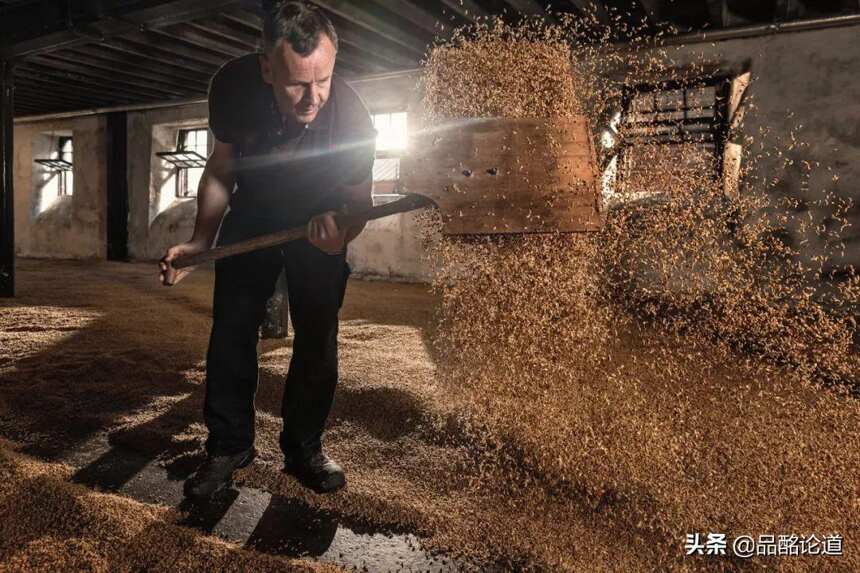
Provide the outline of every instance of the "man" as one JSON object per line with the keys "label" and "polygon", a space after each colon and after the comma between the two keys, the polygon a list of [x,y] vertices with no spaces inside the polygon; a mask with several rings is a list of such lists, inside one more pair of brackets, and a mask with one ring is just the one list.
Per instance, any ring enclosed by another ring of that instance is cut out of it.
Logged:
{"label": "man", "polygon": [[364,210],[371,206],[371,180],[375,136],[370,115],[357,94],[333,72],[337,53],[337,35],[330,21],[317,9],[299,2],[278,3],[264,18],[264,54],[243,56],[224,65],[211,80],[209,97],[210,127],[216,139],[198,190],[198,211],[192,240],[169,249],[160,264],[162,284],[173,285],[188,273],[169,266],[177,256],[209,250],[217,232],[220,245],[307,223],[309,238],[278,247],[223,259],[216,263],[212,331],[208,350],[204,416],[208,431],[206,461],[186,484],[186,495],[205,498],[230,485],[233,470],[248,465],[254,457],[254,399],[258,381],[257,347],[259,326],[281,269],[286,275],[290,313],[294,327],[294,345],[282,403],[283,428],[279,443],[285,457],[284,470],[318,492],[334,491],[346,485],[342,468],[322,451],[321,438],[337,382],[337,347],[338,315],[350,270],[346,261],[346,246],[364,227],[338,229],[333,215],[337,210]]}

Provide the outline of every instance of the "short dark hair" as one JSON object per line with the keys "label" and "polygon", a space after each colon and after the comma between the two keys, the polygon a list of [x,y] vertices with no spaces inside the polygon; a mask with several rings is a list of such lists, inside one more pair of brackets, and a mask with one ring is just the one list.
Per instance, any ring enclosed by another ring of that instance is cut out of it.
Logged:
{"label": "short dark hair", "polygon": [[271,3],[264,11],[263,39],[265,50],[270,51],[282,40],[287,41],[293,50],[302,56],[306,56],[315,50],[319,44],[322,33],[328,36],[337,51],[338,45],[338,38],[333,25],[327,16],[316,7],[302,2],[292,1],[288,2],[276,1]]}

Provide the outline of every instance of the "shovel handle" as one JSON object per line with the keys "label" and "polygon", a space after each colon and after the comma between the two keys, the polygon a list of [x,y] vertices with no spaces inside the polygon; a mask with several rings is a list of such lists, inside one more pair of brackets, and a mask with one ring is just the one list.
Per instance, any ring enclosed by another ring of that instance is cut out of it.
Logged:
{"label": "shovel handle", "polygon": [[[307,237],[307,225],[289,229],[252,238],[227,245],[213,248],[201,253],[179,257],[172,262],[172,268],[179,269],[196,265],[283,244],[295,240]],[[361,213],[352,215],[339,214],[334,217],[338,228],[345,228],[395,214],[407,212],[434,205],[431,200],[421,195],[409,194],[398,200],[385,204],[373,207]]]}

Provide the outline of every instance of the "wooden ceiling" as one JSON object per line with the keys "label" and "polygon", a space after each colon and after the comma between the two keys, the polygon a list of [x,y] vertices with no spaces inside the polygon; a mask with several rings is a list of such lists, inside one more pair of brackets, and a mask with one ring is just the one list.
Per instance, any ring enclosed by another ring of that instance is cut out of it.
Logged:
{"label": "wooden ceiling", "polygon": [[[225,61],[258,49],[261,26],[262,0],[0,0],[0,56],[15,61],[15,116],[205,98],[210,77]],[[543,0],[313,0],[332,20],[341,39],[336,71],[350,77],[415,68],[443,24],[445,31],[497,13],[510,20],[527,14],[548,18]],[[671,26],[679,32],[859,11],[859,0],[556,0],[551,2],[551,11],[578,13],[593,11],[605,23],[614,12],[631,22],[645,22],[652,31]]]}

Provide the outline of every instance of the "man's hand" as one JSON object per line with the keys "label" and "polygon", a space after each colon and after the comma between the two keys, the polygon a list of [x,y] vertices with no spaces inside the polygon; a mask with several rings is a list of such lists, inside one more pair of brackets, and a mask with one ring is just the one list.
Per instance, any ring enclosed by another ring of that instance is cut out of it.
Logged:
{"label": "man's hand", "polygon": [[324,252],[331,255],[340,254],[344,249],[346,242],[347,229],[339,229],[336,223],[335,218],[336,212],[332,211],[328,211],[312,218],[308,224],[308,238],[309,242]]}
{"label": "man's hand", "polygon": [[187,242],[169,248],[159,263],[161,284],[165,286],[173,286],[197,267],[186,267],[182,269],[174,269],[171,263],[180,256],[196,254],[207,250],[209,248],[205,244],[197,242]]}

